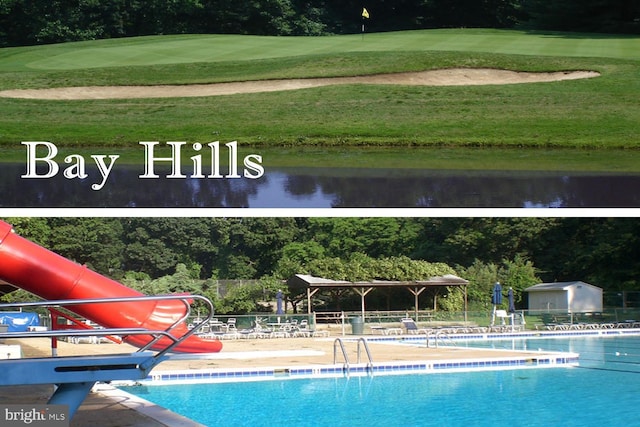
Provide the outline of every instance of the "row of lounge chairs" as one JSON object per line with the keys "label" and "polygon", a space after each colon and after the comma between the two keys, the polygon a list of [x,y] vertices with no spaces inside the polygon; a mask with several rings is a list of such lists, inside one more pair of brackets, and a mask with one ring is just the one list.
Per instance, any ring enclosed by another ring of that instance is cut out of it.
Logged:
{"label": "row of lounge chairs", "polygon": [[640,321],[634,320],[615,321],[611,322],[609,321],[593,322],[575,321],[568,316],[558,316],[544,315],[542,318],[543,324],[535,324],[536,330],[581,330],[590,329],[594,330],[601,329],[640,328]]}
{"label": "row of lounge chairs", "polygon": [[329,336],[329,332],[316,330],[310,327],[308,320],[304,319],[299,322],[295,319],[287,322],[270,324],[267,326],[262,325],[261,321],[257,320],[251,328],[243,329],[237,329],[234,318],[231,324],[228,320],[225,328],[216,330],[209,330],[208,332],[200,333],[199,336],[207,338],[230,339],[255,339],[278,338],[303,337],[324,337]]}
{"label": "row of lounge chairs", "polygon": [[525,326],[524,317],[517,314],[506,314],[503,316],[497,316],[497,320],[501,323],[488,326],[466,325],[453,325],[424,327],[420,326],[411,318],[405,318],[401,319],[402,328],[395,327],[371,326],[372,334],[389,335],[400,335],[404,334],[413,335],[418,335],[423,334],[427,335],[434,334],[460,334],[500,332],[511,332],[524,330]]}
{"label": "row of lounge chairs", "polygon": [[[434,327],[418,327],[412,319],[402,319],[402,323],[406,330],[406,334],[423,334],[446,333],[456,334],[463,333],[477,333],[508,332],[523,331],[525,328],[524,317],[519,320],[512,318],[507,321],[485,327],[479,326],[456,326]],[[535,330],[584,330],[634,328],[640,328],[640,321],[634,320],[628,320],[613,322],[572,322],[568,319],[564,321],[557,317],[555,317],[551,320],[544,318],[544,323],[535,325]],[[496,318],[500,321],[500,315]]]}
{"label": "row of lounge chairs", "polygon": [[449,334],[472,333],[484,333],[493,331],[497,331],[498,328],[503,328],[503,325],[492,327],[485,327],[469,325],[452,325],[436,327],[419,327],[412,318],[405,318],[401,320],[407,334],[414,335],[418,335],[423,334],[427,335],[439,333],[440,334]]}

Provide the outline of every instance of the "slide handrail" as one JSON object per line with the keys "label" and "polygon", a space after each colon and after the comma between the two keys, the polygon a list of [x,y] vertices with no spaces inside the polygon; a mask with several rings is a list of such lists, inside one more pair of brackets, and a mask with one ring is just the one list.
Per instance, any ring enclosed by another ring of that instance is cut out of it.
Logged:
{"label": "slide handrail", "polygon": [[[80,337],[88,336],[125,335],[148,335],[154,337],[151,341],[137,351],[140,352],[145,351],[150,348],[164,336],[172,342],[154,355],[154,359],[158,360],[165,354],[169,352],[189,337],[198,332],[213,317],[214,311],[213,305],[209,299],[200,295],[181,295],[140,296],[101,298],[52,300],[35,302],[5,303],[0,304],[0,310],[14,308],[64,308],[75,305],[98,304],[130,302],[178,300],[185,304],[185,312],[180,318],[163,330],[151,330],[143,328],[105,328],[90,330],[64,330],[32,331],[23,333],[15,332],[0,333],[0,338],[26,338],[45,337],[49,338],[65,336],[76,336]],[[189,330],[180,337],[175,337],[171,332],[175,327],[189,318],[191,313],[191,302],[197,300],[203,302],[208,313]]]}

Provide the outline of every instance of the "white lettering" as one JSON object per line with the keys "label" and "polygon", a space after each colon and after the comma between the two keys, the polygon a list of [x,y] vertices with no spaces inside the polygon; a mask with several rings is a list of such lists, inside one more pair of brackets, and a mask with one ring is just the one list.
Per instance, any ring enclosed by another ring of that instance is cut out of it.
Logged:
{"label": "white lettering", "polygon": [[[192,150],[199,153],[189,157],[193,166],[190,178],[241,178],[239,171],[238,148],[237,140],[226,144],[229,156],[228,174],[224,175],[221,172],[221,153],[219,140],[206,144],[211,151],[211,171],[206,171],[201,152],[204,147],[202,143],[193,143]],[[160,143],[156,141],[143,141],[139,143],[145,147],[145,171],[139,178],[160,178],[155,171],[155,162],[170,162],[172,166],[172,172],[167,178],[186,178],[181,169],[182,148],[187,142],[167,142],[172,148],[172,157],[156,157],[154,149]],[[243,159],[243,176],[252,179],[256,179],[264,176],[264,169],[261,164],[262,156],[255,154],[250,154]],[[205,172],[210,172],[207,176]]]}
{"label": "white lettering", "polygon": [[[198,155],[193,156],[190,158],[193,162],[194,167],[193,171],[192,178],[205,178],[205,177],[202,173],[202,157],[199,153]],[[194,143],[192,148],[196,151],[200,151],[202,148],[202,144],[198,143]]]}
{"label": "white lettering", "polygon": [[219,145],[219,141],[215,141],[207,144],[211,149],[211,157],[212,169],[211,174],[207,177],[212,178],[224,178],[220,173],[220,160]]}
{"label": "white lettering", "polygon": [[145,174],[138,176],[141,178],[159,178],[159,175],[155,174],[154,169],[154,163],[157,161],[162,161],[171,162],[172,166],[172,173],[166,177],[169,178],[186,178],[186,175],[181,174],[181,147],[187,143],[185,142],[167,142],[167,144],[172,146],[172,156],[163,158],[161,157],[156,158],[154,155],[154,147],[160,143],[156,141],[151,142],[149,141],[138,142],[145,147]]}
{"label": "white lettering", "polygon": [[103,180],[98,184],[93,184],[92,187],[93,190],[101,190],[104,186],[112,170],[116,160],[121,156],[117,155],[109,155],[108,157],[110,161],[109,165],[106,164],[105,159],[108,156],[102,155],[93,155],[91,156],[96,163],[97,166]]}
{"label": "white lettering", "polygon": [[[244,158],[244,165],[246,169],[244,171],[244,177],[252,179],[258,179],[264,175],[264,169],[262,165],[262,156],[255,154],[250,154]],[[251,171],[255,172],[255,175],[252,174]],[[252,161],[255,160],[256,162]]]}
{"label": "white lettering", "polygon": [[[59,170],[59,166],[53,159],[57,155],[58,150],[54,143],[39,141],[27,141],[20,144],[27,146],[27,155],[26,174],[20,176],[23,178],[50,178],[56,175]],[[44,162],[48,167],[48,172],[43,175],[38,175],[36,166],[37,162]],[[47,148],[48,152],[44,157],[37,157],[37,150],[38,146],[43,146]]]}
{"label": "white lettering", "polygon": [[[191,178],[240,178],[257,179],[264,176],[265,171],[262,165],[262,156],[257,154],[249,154],[242,159],[243,170],[239,172],[238,145],[237,141],[227,142],[229,164],[226,176],[221,173],[221,148],[218,140],[205,145],[211,150],[211,169],[207,170],[201,151],[206,148],[202,143],[193,143],[192,148],[196,154],[190,157],[193,168]],[[22,143],[26,148],[27,161],[25,174],[21,175],[22,178],[51,178],[56,176],[61,170],[56,158],[59,152],[55,144],[45,141],[23,141]],[[161,177],[155,172],[156,162],[169,162],[171,166],[171,172],[166,178],[188,178],[181,169],[182,151],[187,142],[167,142],[172,151],[169,157],[156,156],[155,149],[160,143],[156,141],[142,141],[138,143],[145,147],[145,158],[144,173],[138,178],[157,178]],[[99,181],[91,185],[92,190],[97,191],[103,189],[107,182],[114,167],[119,155],[90,155],[96,166],[100,176]],[[69,166],[64,169],[63,176],[67,179],[84,179],[88,178],[86,158],[80,154],[69,154],[62,160]]]}
{"label": "white lettering", "polygon": [[73,164],[64,170],[63,174],[67,179],[71,179],[76,178],[83,179],[88,177],[85,166],[85,160],[82,156],[77,154],[73,154],[68,156],[64,158],[64,162],[68,164]]}
{"label": "white lettering", "polygon": [[[60,167],[55,159],[58,153],[56,145],[50,142],[38,141],[30,141],[21,143],[27,147],[27,156],[26,173],[20,177],[25,178],[51,178],[57,175],[60,171]],[[88,178],[86,163],[86,159],[80,154],[71,154],[63,158],[63,162],[70,165],[63,172],[63,176],[67,179],[84,179]],[[116,160],[121,156],[118,155],[91,155],[101,176],[101,181],[91,186],[92,190],[101,190],[104,186],[114,165]],[[39,174],[37,170],[38,164],[43,164],[48,167],[46,173]],[[42,156],[37,155],[39,150],[46,149],[46,154]],[[111,160],[109,163],[105,162],[107,157]]]}
{"label": "white lettering", "polygon": [[229,175],[225,176],[228,178],[241,178],[237,171],[238,167],[237,156],[237,141],[233,141],[225,144],[229,149]]}
{"label": "white lettering", "polygon": [[26,424],[30,424],[34,421],[48,421],[45,415],[45,411],[38,411],[34,408],[26,411],[23,408],[19,411],[9,411],[9,409],[5,408],[5,421],[20,421]]}

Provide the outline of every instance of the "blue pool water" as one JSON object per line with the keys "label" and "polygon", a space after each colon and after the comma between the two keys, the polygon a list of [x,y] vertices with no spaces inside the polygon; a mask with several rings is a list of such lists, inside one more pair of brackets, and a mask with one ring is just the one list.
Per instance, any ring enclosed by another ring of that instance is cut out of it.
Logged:
{"label": "blue pool water", "polygon": [[463,345],[501,348],[559,350],[580,353],[580,367],[541,369],[337,378],[289,379],[254,382],[122,387],[127,391],[209,426],[400,426],[554,426],[627,426],[640,425],[637,402],[640,391],[640,337],[578,337],[566,339],[523,339],[469,343]]}

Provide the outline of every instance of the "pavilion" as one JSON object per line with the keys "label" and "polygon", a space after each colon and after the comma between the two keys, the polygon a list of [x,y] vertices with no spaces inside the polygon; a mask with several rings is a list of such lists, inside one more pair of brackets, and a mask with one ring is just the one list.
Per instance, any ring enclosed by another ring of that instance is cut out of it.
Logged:
{"label": "pavilion", "polygon": [[308,275],[296,274],[287,281],[287,285],[292,288],[306,288],[308,313],[311,314],[312,310],[312,297],[321,290],[332,289],[354,289],[361,297],[361,306],[362,316],[364,320],[366,310],[365,297],[372,291],[377,288],[396,288],[401,287],[406,289],[414,295],[416,318],[418,313],[419,301],[420,294],[430,287],[453,286],[458,286],[462,288],[464,292],[464,310],[466,319],[467,305],[467,289],[468,281],[457,276],[450,274],[432,277],[423,280],[405,281],[397,281],[375,280],[358,282],[342,281],[334,280]]}

